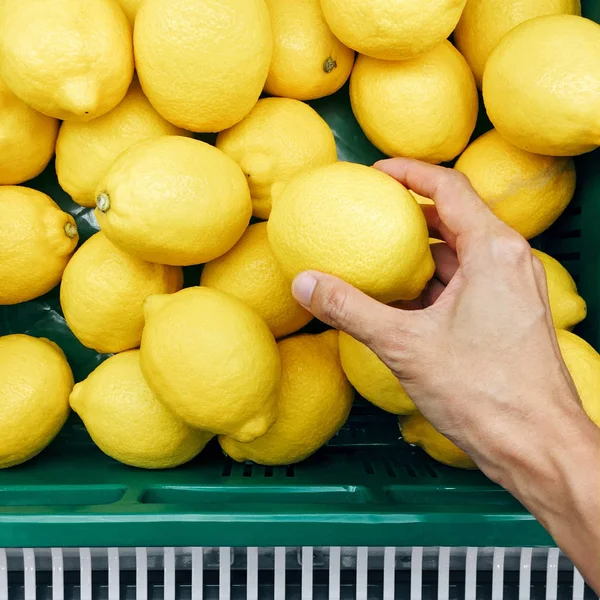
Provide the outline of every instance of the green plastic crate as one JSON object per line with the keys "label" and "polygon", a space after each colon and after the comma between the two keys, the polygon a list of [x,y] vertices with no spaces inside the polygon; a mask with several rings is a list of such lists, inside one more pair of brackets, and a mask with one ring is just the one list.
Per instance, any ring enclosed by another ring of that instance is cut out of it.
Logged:
{"label": "green plastic crate", "polygon": [[[363,402],[357,402],[347,426],[323,449],[300,465],[275,468],[235,464],[225,458],[214,443],[192,463],[171,471],[134,470],[106,457],[94,446],[78,418],[73,416],[56,440],[39,457],[19,467],[0,471],[0,547],[131,546],[282,546],[322,545],[339,546],[536,546],[553,544],[546,532],[513,497],[477,472],[456,471],[433,462],[421,451],[400,442],[395,418]],[[558,222],[534,244],[555,256],[571,271],[588,303],[589,314],[577,332],[600,349],[600,250],[596,241],[600,212],[600,150],[577,159],[578,185],[575,199]],[[0,307],[0,335],[19,332],[52,338],[63,347],[79,380],[106,358],[82,347],[66,327],[55,290],[40,299],[13,307]],[[367,141],[352,116],[346,87],[334,96],[312,103],[334,130],[340,159],[369,164],[383,156]],[[74,204],[57,185],[53,164],[30,185],[48,193],[76,218],[83,240],[96,231],[92,212]],[[583,0],[584,14],[600,23],[600,2]],[[199,269],[187,269],[186,283],[197,283]],[[482,113],[477,134],[490,127]]]}

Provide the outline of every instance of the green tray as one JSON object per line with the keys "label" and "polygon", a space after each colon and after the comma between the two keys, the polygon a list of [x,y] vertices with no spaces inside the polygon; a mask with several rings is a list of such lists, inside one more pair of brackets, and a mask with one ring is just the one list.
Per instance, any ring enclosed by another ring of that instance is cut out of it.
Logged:
{"label": "green tray", "polygon": [[[274,468],[235,464],[225,458],[214,443],[191,464],[169,471],[144,471],[126,467],[105,456],[94,446],[78,418],[73,415],[57,439],[40,456],[22,466],[0,472],[0,547],[103,546],[296,546],[300,545],[449,546],[536,546],[553,544],[546,532],[513,497],[480,474],[446,468],[399,440],[396,419],[359,399],[346,426],[325,448],[300,465]],[[577,159],[578,185],[575,199],[558,222],[534,244],[555,256],[570,270],[588,304],[589,314],[577,332],[600,349],[600,257],[595,224],[600,223],[600,150]],[[79,381],[105,358],[80,345],[66,326],[60,310],[57,289],[40,299],[13,307],[0,307],[0,335],[21,332],[52,338],[63,347]],[[312,103],[334,130],[340,159],[369,164],[383,156],[367,141],[352,116],[346,87],[334,96]],[[91,212],[74,204],[57,185],[53,164],[30,185],[46,192],[76,217],[83,240],[98,228]],[[583,0],[584,14],[600,22],[600,2]],[[198,283],[198,267],[186,270],[186,283]],[[483,112],[476,135],[490,127]]]}

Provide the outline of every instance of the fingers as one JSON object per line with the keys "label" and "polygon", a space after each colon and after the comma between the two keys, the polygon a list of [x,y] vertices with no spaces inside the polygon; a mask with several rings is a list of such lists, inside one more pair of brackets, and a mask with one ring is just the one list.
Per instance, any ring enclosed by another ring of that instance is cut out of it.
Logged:
{"label": "fingers", "polygon": [[459,266],[458,258],[455,252],[446,244],[431,244],[431,250],[436,267],[435,275],[439,281],[445,285],[447,285],[455,274]]}
{"label": "fingers", "polygon": [[421,205],[421,209],[423,213],[428,226],[429,234],[432,237],[444,240],[452,249],[456,249],[456,237],[442,221],[436,208],[434,205]]}

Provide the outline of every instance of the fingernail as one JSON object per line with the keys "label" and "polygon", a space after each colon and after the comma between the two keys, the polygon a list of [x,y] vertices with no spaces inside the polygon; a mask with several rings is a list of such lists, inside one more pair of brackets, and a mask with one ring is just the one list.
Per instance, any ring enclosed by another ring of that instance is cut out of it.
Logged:
{"label": "fingernail", "polygon": [[306,308],[310,308],[311,298],[317,282],[315,278],[308,272],[302,272],[293,280],[292,287],[292,293],[297,302]]}

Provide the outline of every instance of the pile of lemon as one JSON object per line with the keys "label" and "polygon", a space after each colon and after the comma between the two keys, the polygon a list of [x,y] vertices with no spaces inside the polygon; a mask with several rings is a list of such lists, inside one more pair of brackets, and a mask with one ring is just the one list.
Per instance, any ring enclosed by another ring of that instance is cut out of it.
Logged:
{"label": "pile of lemon", "polygon": [[[387,367],[367,348],[344,333],[297,334],[312,318],[291,296],[290,281],[305,268],[334,273],[385,303],[418,297],[434,271],[425,220],[416,199],[396,181],[367,166],[337,161],[335,137],[326,122],[305,102],[332,94],[348,82],[353,113],[369,140],[384,153],[439,163],[453,160],[497,216],[530,239],[556,221],[574,194],[576,173],[572,157],[600,146],[600,26],[580,16],[579,0],[268,0],[1,0],[0,15],[0,305],[28,302],[60,284],[60,301],[66,322],[84,346],[113,355],[76,386],[63,352],[51,342],[19,334],[0,337],[0,468],[19,464],[38,454],[60,430],[71,408],[79,414],[96,444],[107,454],[127,464],[147,468],[175,467],[197,456],[214,435],[231,458],[271,465],[299,462],[321,448],[348,419],[355,387],[369,402],[401,417],[402,436],[444,463],[471,468],[471,460],[428,425]],[[568,331],[585,317],[586,308],[569,274],[552,257],[536,252],[546,268],[553,317],[562,353],[589,414],[600,425],[600,355]],[[94,207],[100,231],[80,245],[75,221],[48,196],[21,184],[41,173],[54,156],[59,185],[82,207]],[[469,144],[479,114],[478,85],[494,128]],[[205,265],[196,286],[183,289],[183,266]],[[198,140],[194,133],[218,132],[215,146]]]}

